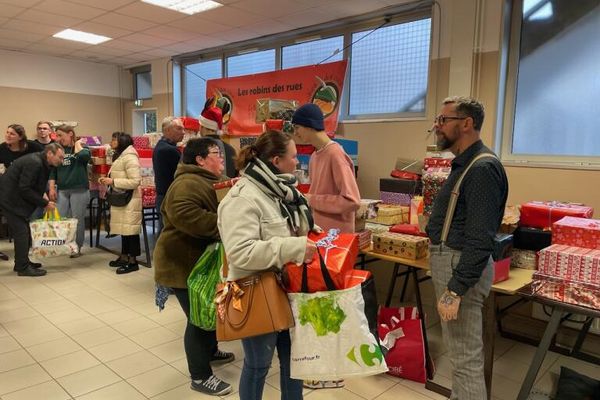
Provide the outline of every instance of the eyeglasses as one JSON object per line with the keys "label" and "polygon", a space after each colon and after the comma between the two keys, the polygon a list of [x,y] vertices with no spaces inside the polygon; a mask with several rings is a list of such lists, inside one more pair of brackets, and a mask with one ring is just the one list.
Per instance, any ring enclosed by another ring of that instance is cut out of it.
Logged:
{"label": "eyeglasses", "polygon": [[223,157],[223,155],[221,151],[219,150],[215,150],[213,151],[209,151],[208,154],[215,154],[219,156],[219,157]]}
{"label": "eyeglasses", "polygon": [[443,125],[449,120],[463,120],[469,117],[460,117],[448,116],[440,115],[436,117],[435,116],[434,123],[435,123],[441,126],[442,125]]}

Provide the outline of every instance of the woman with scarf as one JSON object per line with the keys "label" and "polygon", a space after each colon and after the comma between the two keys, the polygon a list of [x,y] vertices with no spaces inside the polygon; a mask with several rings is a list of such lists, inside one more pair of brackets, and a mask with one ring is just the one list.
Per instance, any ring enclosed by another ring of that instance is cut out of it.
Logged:
{"label": "woman with scarf", "polygon": [[[269,131],[260,136],[255,143],[242,149],[237,161],[242,177],[231,189],[218,208],[218,225],[229,263],[228,281],[236,280],[267,270],[281,270],[287,262],[301,263],[311,261],[316,251],[316,244],[307,238],[308,231],[315,229],[310,209],[305,198],[295,187],[296,181],[293,173],[297,164],[295,144],[291,137],[281,132]],[[302,399],[303,381],[290,378],[290,356],[291,344],[288,330],[242,339],[245,357],[239,388],[240,400],[260,400],[262,396],[266,376],[276,348],[279,357],[281,398],[285,400]]]}

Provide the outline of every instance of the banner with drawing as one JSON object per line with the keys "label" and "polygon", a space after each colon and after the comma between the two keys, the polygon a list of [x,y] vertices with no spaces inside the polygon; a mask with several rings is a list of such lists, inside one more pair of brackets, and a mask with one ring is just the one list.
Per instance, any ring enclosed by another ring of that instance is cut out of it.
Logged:
{"label": "banner with drawing", "polygon": [[328,134],[333,134],[337,128],[339,106],[347,65],[347,61],[339,61],[325,64],[306,66],[264,73],[227,78],[217,79],[207,81],[207,98],[214,96],[216,102],[228,101],[231,106],[230,110],[223,118],[224,125],[223,130],[226,134],[238,136],[260,135],[263,131],[263,123],[270,119],[291,119],[294,109],[311,101],[320,107],[325,117],[325,129]]}

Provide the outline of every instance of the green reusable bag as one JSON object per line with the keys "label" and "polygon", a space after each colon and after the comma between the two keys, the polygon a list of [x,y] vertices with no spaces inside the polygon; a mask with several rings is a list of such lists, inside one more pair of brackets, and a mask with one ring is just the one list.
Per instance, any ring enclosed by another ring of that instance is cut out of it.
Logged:
{"label": "green reusable bag", "polygon": [[221,272],[224,256],[224,251],[222,243],[217,242],[208,246],[205,251],[199,259],[190,274],[187,281],[190,304],[190,312],[189,319],[192,324],[205,330],[212,331],[216,330],[216,306],[214,302],[217,284],[222,281]]}

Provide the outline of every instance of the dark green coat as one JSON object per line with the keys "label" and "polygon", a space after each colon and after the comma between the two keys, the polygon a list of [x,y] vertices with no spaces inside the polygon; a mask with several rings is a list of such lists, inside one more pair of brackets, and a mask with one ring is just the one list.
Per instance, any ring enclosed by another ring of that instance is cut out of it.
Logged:
{"label": "dark green coat", "polygon": [[155,281],[164,286],[174,288],[187,288],[187,278],[195,264],[204,251],[207,245],[218,240],[219,236],[217,224],[217,208],[218,204],[215,192],[212,185],[221,179],[207,170],[195,165],[179,164],[175,174],[175,179],[167,191],[160,210],[162,214],[164,227],[156,244],[153,256],[153,261],[155,268]]}

